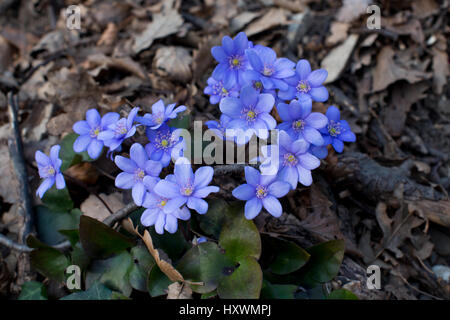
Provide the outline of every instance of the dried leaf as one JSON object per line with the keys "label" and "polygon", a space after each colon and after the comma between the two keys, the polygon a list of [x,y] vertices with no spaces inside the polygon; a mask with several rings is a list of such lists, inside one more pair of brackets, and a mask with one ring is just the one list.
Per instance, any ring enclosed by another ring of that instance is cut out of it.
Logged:
{"label": "dried leaf", "polygon": [[344,0],[343,5],[340,9],[336,17],[338,21],[350,23],[358,18],[363,14],[365,14],[367,7],[373,2],[370,0]]}
{"label": "dried leaf", "polygon": [[[103,221],[106,218],[111,214],[104,205],[96,196],[91,194],[81,205],[80,208],[84,215],[91,217],[99,221]],[[99,195],[108,205],[113,212],[114,212],[124,207],[124,203],[121,200],[122,197],[120,193],[114,193],[109,195],[103,194]]]}
{"label": "dried leaf", "polygon": [[167,76],[172,79],[182,82],[186,82],[190,80],[192,76],[190,66],[192,62],[192,58],[188,50],[182,47],[177,47],[172,46],[168,47],[162,47],[157,50],[155,56],[154,60],[154,64],[157,69],[161,75]]}
{"label": "dried leaf", "polygon": [[168,286],[168,292],[167,299],[192,299],[192,289],[188,286],[183,283],[175,282]]}
{"label": "dried leaf", "polygon": [[449,58],[446,50],[447,48],[447,43],[446,38],[440,37],[438,44],[432,49],[433,59],[432,67],[433,67],[433,92],[439,95],[442,94],[444,86],[447,84],[447,79],[450,75]]}
{"label": "dried leaf", "polygon": [[102,34],[98,42],[97,43],[98,46],[109,46],[113,45],[116,40],[118,31],[118,27],[113,23],[108,23],[107,27]]}
{"label": "dried leaf", "polygon": [[335,48],[324,58],[322,62],[321,67],[328,71],[328,76],[325,83],[330,83],[338,79],[339,75],[344,69],[354,49],[359,37],[358,35],[353,34],[348,37],[344,43],[340,45]]}
{"label": "dried leaf", "polygon": [[13,164],[11,160],[9,150],[7,146],[1,143],[0,148],[0,195],[3,199],[3,201],[10,203],[15,203],[20,200],[19,193],[19,184],[14,172]]}
{"label": "dried leaf", "polygon": [[138,231],[138,229],[133,227],[133,224],[130,218],[128,218],[128,225],[127,230],[133,229],[135,234],[139,236],[143,240],[149,251],[155,260],[156,263],[162,272],[173,282],[178,281],[183,282],[185,281],[182,275],[168,262],[160,258],[160,254],[157,249],[154,248],[153,242],[149,232],[145,229],[143,237]]}
{"label": "dried leaf", "polygon": [[153,15],[153,21],[148,24],[145,29],[141,34],[134,36],[134,42],[132,47],[132,51],[136,54],[150,47],[155,39],[163,38],[169,35],[176,33],[180,28],[183,24],[183,19],[176,9],[170,8],[169,6],[165,6],[162,12]]}
{"label": "dried leaf", "polygon": [[274,27],[286,24],[287,20],[287,14],[285,10],[276,8],[271,8],[265,15],[253,22],[245,29],[245,33],[246,33],[248,37],[270,29]]}

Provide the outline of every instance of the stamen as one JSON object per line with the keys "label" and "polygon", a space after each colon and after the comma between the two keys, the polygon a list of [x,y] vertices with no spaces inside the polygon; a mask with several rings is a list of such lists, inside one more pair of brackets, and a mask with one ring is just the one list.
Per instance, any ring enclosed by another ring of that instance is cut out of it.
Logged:
{"label": "stamen", "polygon": [[328,131],[330,135],[331,136],[335,137],[339,135],[343,132],[343,127],[342,129],[341,124],[340,122],[336,122],[332,120],[330,120],[328,125],[327,128]]}
{"label": "stamen", "polygon": [[309,84],[306,80],[300,80],[297,85],[296,87],[297,91],[305,93],[307,93],[309,92],[311,88]]}
{"label": "stamen", "polygon": [[145,176],[145,172],[142,169],[138,168],[135,172],[135,180],[138,181],[142,181]]}
{"label": "stamen", "polygon": [[229,65],[231,69],[237,69],[241,68],[242,64],[242,56],[236,55],[238,56],[231,56],[229,59]]}
{"label": "stamen", "polygon": [[185,195],[186,196],[190,196],[193,192],[194,191],[192,185],[190,184],[187,185],[181,188],[181,194]]}
{"label": "stamen", "polygon": [[305,122],[303,121],[305,120],[299,119],[297,120],[292,123],[292,127],[294,130],[295,131],[300,131],[304,129]]}
{"label": "stamen", "polygon": [[284,156],[284,166],[296,166],[298,162],[298,160],[294,155],[290,153],[286,153]]}
{"label": "stamen", "polygon": [[266,76],[271,76],[274,72],[274,67],[269,65],[270,66],[265,65],[263,69],[263,74]]}
{"label": "stamen", "polygon": [[267,190],[267,188],[263,186],[258,185],[256,188],[256,197],[260,199],[262,199],[266,197],[268,193]]}
{"label": "stamen", "polygon": [[101,128],[99,127],[94,128],[96,129],[91,129],[90,133],[90,137],[92,138],[96,138],[100,132],[101,130]]}

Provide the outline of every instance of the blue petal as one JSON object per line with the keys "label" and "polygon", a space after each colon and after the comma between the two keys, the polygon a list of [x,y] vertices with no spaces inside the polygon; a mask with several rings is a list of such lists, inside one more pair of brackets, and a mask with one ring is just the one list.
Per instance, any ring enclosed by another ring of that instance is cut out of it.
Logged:
{"label": "blue petal", "polygon": [[87,121],[82,120],[77,122],[73,125],[73,131],[78,134],[81,135],[85,135],[90,133],[91,128],[87,122]]}
{"label": "blue petal", "polygon": [[282,212],[282,207],[278,199],[272,196],[269,195],[262,199],[262,203],[265,209],[273,216],[277,218],[281,216]]}
{"label": "blue petal", "polygon": [[232,97],[227,97],[223,99],[222,99],[219,106],[222,113],[223,113],[233,118],[239,118],[241,115],[241,111],[243,107],[242,103],[238,98]]}
{"label": "blue petal", "polygon": [[[286,195],[290,190],[290,184],[282,181],[276,181],[269,185],[268,190],[269,194],[270,194],[277,198],[280,198]],[[297,179],[295,183],[296,185],[297,181]]]}
{"label": "blue petal", "polygon": [[310,64],[307,60],[303,59],[301,60],[299,60],[296,66],[296,72],[297,74],[300,78],[300,80],[304,80],[308,77],[311,72],[311,68]]}
{"label": "blue petal", "polygon": [[256,217],[260,212],[262,208],[262,204],[261,200],[255,197],[250,200],[246,202],[245,207],[245,216],[247,220],[250,220]]}
{"label": "blue petal", "polygon": [[307,142],[308,142],[317,146],[320,146],[324,144],[324,141],[322,136],[318,130],[313,128],[309,126],[305,126],[304,130],[303,131],[303,136]]}
{"label": "blue petal", "polygon": [[115,163],[122,171],[133,174],[138,168],[136,164],[133,160],[126,158],[122,156],[116,156],[114,160]]}
{"label": "blue petal", "polygon": [[211,49],[211,53],[215,59],[219,62],[223,62],[226,61],[227,57],[227,56],[223,48],[219,46],[216,46]]}
{"label": "blue petal", "polygon": [[86,120],[90,127],[93,128],[94,128],[100,125],[101,119],[99,112],[95,109],[88,109],[86,113]]}
{"label": "blue petal", "polygon": [[208,204],[205,200],[194,197],[189,197],[187,201],[187,207],[191,209],[195,210],[200,214],[204,214],[207,212],[208,208]]}
{"label": "blue petal", "polygon": [[336,138],[334,138],[332,144],[332,145],[336,152],[341,153],[343,151],[344,147],[344,145],[342,141]]}
{"label": "blue petal", "polygon": [[124,172],[120,172],[116,177],[115,181],[115,185],[117,188],[124,189],[131,189],[133,186],[135,182],[134,177],[134,175],[129,173]]}
{"label": "blue petal", "polygon": [[328,75],[328,72],[324,69],[319,69],[312,72],[308,75],[307,80],[311,87],[318,87],[322,85],[322,84],[326,79]]}
{"label": "blue petal", "polygon": [[321,86],[313,88],[309,91],[310,96],[311,94],[312,99],[318,102],[324,102],[328,99],[329,95],[328,91],[324,86]]}
{"label": "blue petal", "polygon": [[327,109],[326,114],[327,118],[336,122],[340,120],[340,112],[338,108],[334,106],[331,106]]}
{"label": "blue petal", "polygon": [[214,171],[212,167],[208,166],[203,166],[196,170],[194,177],[194,187],[199,189],[204,187],[208,185],[211,181],[213,177],[214,173]]}
{"label": "blue petal", "polygon": [[244,184],[237,187],[232,191],[232,195],[236,198],[240,200],[249,200],[255,197],[255,187],[249,184]]}
{"label": "blue petal", "polygon": [[246,166],[244,170],[245,172],[245,176],[247,183],[255,187],[259,184],[260,176],[260,172],[256,169],[252,167],[248,166]]}

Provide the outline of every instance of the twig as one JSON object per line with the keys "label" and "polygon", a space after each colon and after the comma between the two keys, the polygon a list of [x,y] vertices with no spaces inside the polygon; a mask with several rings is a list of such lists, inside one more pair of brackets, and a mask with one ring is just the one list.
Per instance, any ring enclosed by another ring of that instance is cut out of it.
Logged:
{"label": "twig", "polygon": [[8,143],[10,154],[20,186],[20,212],[24,219],[24,227],[19,235],[21,243],[25,243],[27,237],[33,230],[33,211],[32,202],[29,189],[26,164],[23,153],[23,145],[18,118],[18,104],[11,91],[8,94],[8,110],[14,138],[8,138]]}
{"label": "twig", "polygon": [[[133,203],[130,203],[123,208],[114,213],[103,220],[103,223],[108,226],[112,226],[116,222],[126,217],[139,207]],[[0,243],[9,248],[21,252],[31,252],[33,249],[25,245],[16,243],[0,233]],[[51,247],[60,250],[66,250],[71,247],[71,243],[67,240]]]}
{"label": "twig", "polygon": [[213,167],[214,169],[214,174],[217,175],[224,175],[230,173],[238,173],[243,172],[245,167],[248,166],[256,167],[256,165],[250,164],[229,164],[227,165],[217,165]]}

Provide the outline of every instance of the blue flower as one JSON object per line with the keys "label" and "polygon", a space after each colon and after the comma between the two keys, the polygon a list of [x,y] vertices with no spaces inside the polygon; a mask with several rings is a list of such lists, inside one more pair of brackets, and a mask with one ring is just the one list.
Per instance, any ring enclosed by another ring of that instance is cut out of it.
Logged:
{"label": "blue flower", "polygon": [[221,99],[230,96],[234,97],[238,97],[239,95],[239,91],[236,86],[232,86],[225,84],[224,84],[222,80],[217,81],[213,77],[209,77],[207,81],[208,85],[204,90],[204,93],[210,95],[210,96],[209,100],[211,104],[215,104],[219,103]]}
{"label": "blue flower", "polygon": [[324,69],[319,69],[311,72],[311,66],[307,60],[301,60],[296,65],[295,76],[283,79],[289,86],[287,90],[281,90],[277,93],[279,98],[285,100],[290,100],[296,97],[300,100],[306,100],[304,101],[313,100],[319,102],[325,102],[329,96],[327,89],[322,85],[329,73]]}
{"label": "blue flower", "polygon": [[218,192],[219,188],[216,186],[208,186],[212,180],[214,172],[213,168],[208,166],[200,167],[194,174],[192,170],[191,165],[186,158],[180,158],[175,162],[174,176],[170,175],[157,183],[154,189],[155,193],[163,197],[169,199],[162,210],[166,213],[169,213],[185,204],[186,204],[188,208],[195,210],[200,214],[206,213],[208,209],[208,203],[202,199],[206,197],[212,192]]}
{"label": "blue flower", "polygon": [[273,217],[280,217],[282,213],[282,206],[277,198],[285,196],[290,191],[290,186],[288,183],[277,180],[277,175],[264,175],[254,168],[247,166],[245,169],[245,176],[247,183],[239,186],[232,191],[233,196],[240,200],[246,201],[245,208],[245,215],[246,219],[250,220],[256,217],[260,212],[263,206]]}
{"label": "blue flower", "polygon": [[324,159],[327,157],[328,153],[327,147],[326,145],[322,146],[317,146],[311,145],[309,150],[308,152],[320,159]]}
{"label": "blue flower", "polygon": [[264,89],[273,89],[288,90],[288,85],[282,79],[294,76],[295,75],[294,66],[295,68],[295,63],[286,58],[279,58],[277,59],[275,51],[270,48],[261,45],[257,45],[252,49],[247,49],[246,52],[248,59],[253,70],[247,70],[245,73],[254,75],[250,78],[260,80]]}
{"label": "blue flower", "polygon": [[245,33],[241,31],[233,40],[228,36],[224,36],[222,40],[222,46],[216,46],[211,49],[211,52],[213,56],[219,63],[214,70],[212,75],[214,79],[221,80],[228,86],[241,85],[245,82],[242,77],[243,73],[250,67],[245,52],[245,50],[251,47]]}
{"label": "blue flower", "polygon": [[263,174],[267,172],[272,173],[278,169],[278,178],[282,181],[289,183],[292,189],[296,188],[298,182],[302,183],[303,185],[308,186],[312,184],[312,179],[311,170],[312,170],[320,166],[320,160],[309,152],[310,144],[303,139],[293,140],[285,131],[279,131],[279,140],[278,145],[263,146],[261,150],[264,158],[265,158],[260,168]]}
{"label": "blue flower", "polygon": [[318,146],[323,145],[324,141],[321,134],[318,130],[326,126],[328,122],[328,120],[326,116],[320,113],[314,112],[311,113],[311,109],[312,105],[307,101],[292,100],[289,104],[279,103],[277,107],[278,114],[283,121],[277,128],[285,131],[291,136],[293,140],[297,140],[301,138],[305,139],[308,142]]}
{"label": "blue flower", "polygon": [[98,135],[98,140],[103,140],[105,145],[109,148],[111,152],[119,148],[124,140],[134,135],[136,131],[136,125],[133,125],[136,116],[139,109],[136,107],[131,110],[127,118],[122,118],[111,124],[107,126],[107,130],[102,131]]}
{"label": "blue flower", "polygon": [[175,129],[170,127],[166,124],[155,130],[148,129],[146,133],[149,140],[149,143],[144,147],[151,160],[159,161],[163,167],[169,166],[172,156],[175,160],[182,155],[182,152],[185,148],[185,143],[182,137],[179,136],[180,130]]}
{"label": "blue flower", "polygon": [[219,122],[212,120],[205,122],[205,125],[212,131],[213,131],[216,136],[223,140],[233,140],[233,138],[231,137],[227,137],[226,134],[226,130],[230,121],[232,120],[228,115],[222,114]]}
{"label": "blue flower", "polygon": [[59,157],[60,145],[56,145],[51,148],[49,157],[42,152],[38,150],[35,154],[35,159],[37,163],[40,177],[44,179],[43,181],[37,190],[36,194],[41,198],[42,198],[46,191],[50,189],[56,182],[56,189],[64,189],[66,185],[64,178],[60,170],[61,164],[62,166],[62,161]]}
{"label": "blue flower", "polygon": [[199,237],[197,240],[197,244],[203,243],[209,241],[204,237]]}
{"label": "blue flower", "polygon": [[[149,188],[149,186],[154,185],[160,180],[159,175],[162,169],[162,165],[158,162],[151,160],[149,160],[147,154],[142,146],[138,143],[134,143],[130,149],[130,159],[120,156],[115,156],[115,163],[123,172],[116,176],[115,183],[116,187],[123,189],[132,189],[132,197],[137,206],[142,206],[146,192]],[[144,178],[146,179],[146,183],[144,185]]]}
{"label": "blue flower", "polygon": [[186,110],[186,106],[182,105],[175,108],[176,104],[170,104],[165,108],[163,101],[159,99],[159,101],[152,105],[152,114],[146,114],[142,117],[136,117],[136,121],[146,126],[148,126],[152,129],[157,129],[167,121],[171,119],[175,119],[177,116],[177,114]]}
{"label": "blue flower", "polygon": [[163,209],[166,205],[168,201],[168,198],[159,195],[153,192],[146,194],[145,199],[142,206],[147,209],[141,215],[141,224],[147,227],[154,225],[155,227],[155,231],[159,234],[164,234],[164,229],[170,233],[176,233],[178,226],[178,219],[184,220],[188,220],[191,215],[189,210],[184,205],[181,209],[177,208],[173,211],[169,213],[165,213]]}
{"label": "blue flower", "polygon": [[[240,93],[240,98],[230,97],[222,99],[220,105],[220,109],[223,113],[232,118],[228,125],[227,129],[231,129],[248,131],[249,129],[252,134],[256,134],[260,139],[267,139],[269,134],[269,130],[275,129],[276,121],[270,114],[275,102],[274,97],[270,94],[260,94],[251,87],[244,87]],[[248,142],[249,137],[246,142]]]}
{"label": "blue flower", "polygon": [[326,145],[331,144],[337,153],[342,153],[344,146],[343,142],[355,142],[356,138],[355,134],[351,130],[350,126],[346,120],[340,120],[340,114],[339,109],[334,106],[330,106],[325,114],[328,119],[328,125],[320,130],[323,136],[324,142]]}
{"label": "blue flower", "polygon": [[105,143],[97,137],[102,131],[107,130],[108,126],[116,122],[121,116],[117,113],[112,112],[105,114],[101,119],[99,112],[95,109],[91,109],[86,112],[86,120],[78,121],[73,126],[73,131],[80,135],[75,141],[73,146],[74,152],[83,152],[87,150],[88,154],[92,159],[96,159],[99,157]]}

